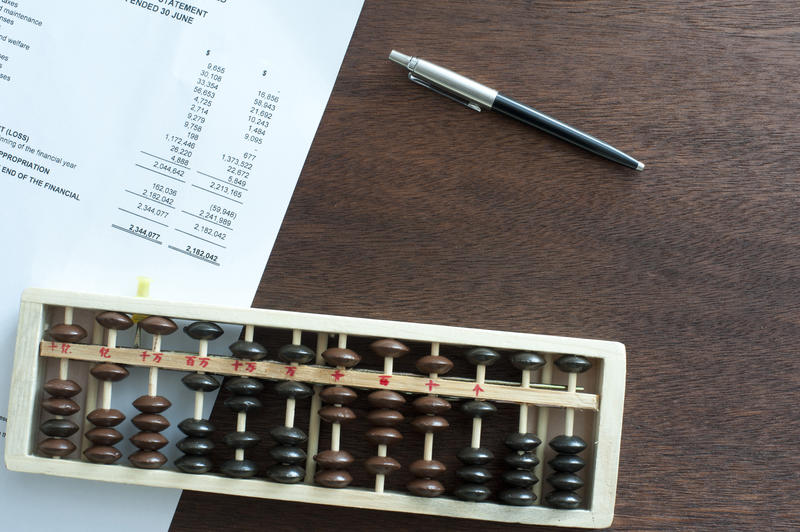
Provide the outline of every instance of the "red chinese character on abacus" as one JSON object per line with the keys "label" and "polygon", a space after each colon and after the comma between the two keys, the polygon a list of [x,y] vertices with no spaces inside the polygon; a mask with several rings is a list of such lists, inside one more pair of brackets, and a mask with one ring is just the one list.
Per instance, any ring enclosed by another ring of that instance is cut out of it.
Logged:
{"label": "red chinese character on abacus", "polygon": [[61,345],[61,353],[65,354],[69,353],[70,348],[71,346],[69,345],[71,344],[63,343]]}
{"label": "red chinese character on abacus", "polygon": [[434,387],[436,387],[440,386],[439,384],[435,382],[431,379],[428,379],[430,380],[426,383],[425,384],[429,389],[429,391],[432,391]]}
{"label": "red chinese character on abacus", "polygon": [[285,366],[286,370],[286,375],[290,376],[294,376],[297,368],[294,366]]}
{"label": "red chinese character on abacus", "polygon": [[344,376],[345,374],[343,373],[337,368],[335,372],[330,375],[333,376],[336,382],[338,382],[340,378]]}
{"label": "red chinese character on abacus", "polygon": [[100,347],[99,349],[99,353],[101,357],[106,358],[110,358],[110,354],[109,353],[110,349],[107,347]]}
{"label": "red chinese character on abacus", "polygon": [[153,361],[156,363],[160,363],[162,359],[162,353],[153,353]]}
{"label": "red chinese character on abacus", "polygon": [[194,366],[195,359],[198,357],[194,356],[190,356],[190,355],[185,357],[186,359],[186,365],[190,366]]}
{"label": "red chinese character on abacus", "polygon": [[243,364],[241,361],[237,360],[235,360],[232,365],[233,365],[234,371],[239,371],[239,368],[244,365]]}
{"label": "red chinese character on abacus", "polygon": [[251,362],[248,362],[246,366],[246,371],[251,372],[255,371],[256,367],[255,363]]}
{"label": "red chinese character on abacus", "polygon": [[149,356],[150,355],[146,352],[148,351],[142,351],[141,355],[140,356],[141,358],[144,363]]}
{"label": "red chinese character on abacus", "polygon": [[199,363],[201,367],[205,368],[208,366],[209,362],[210,361],[206,358],[202,357],[199,359]]}
{"label": "red chinese character on abacus", "polygon": [[379,379],[379,383],[384,386],[388,386],[389,384],[389,380],[391,376],[385,375],[381,375]]}
{"label": "red chinese character on abacus", "polygon": [[55,351],[58,347],[58,346],[55,342],[51,342],[50,346],[49,347],[51,351]]}

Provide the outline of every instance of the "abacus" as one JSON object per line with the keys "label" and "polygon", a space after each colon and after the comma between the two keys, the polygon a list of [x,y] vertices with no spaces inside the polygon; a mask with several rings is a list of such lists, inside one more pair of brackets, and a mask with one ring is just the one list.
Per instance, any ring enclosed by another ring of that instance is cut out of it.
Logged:
{"label": "abacus", "polygon": [[[8,469],[70,477],[324,504],[506,522],[592,528],[608,527],[613,519],[625,379],[625,346],[614,342],[259,309],[244,309],[28,288],[22,298],[13,373],[5,458]],[[178,371],[195,407],[178,413],[158,391],[159,376]],[[116,393],[134,371],[147,378],[128,421]],[[221,430],[202,415],[206,394],[221,387],[227,413],[219,416],[232,430]],[[242,326],[241,337],[222,353],[211,353],[208,345],[223,333],[220,325]],[[196,347],[190,352],[168,350],[169,339],[186,334]],[[175,422],[184,436],[173,444],[161,433]],[[516,381],[492,379],[499,369],[519,375]],[[125,331],[135,331],[131,345],[118,345]],[[396,457],[403,448],[415,458],[402,463]],[[436,445],[450,432],[446,448]],[[485,428],[490,422],[494,427],[491,439]],[[460,439],[453,450],[453,433]]]}

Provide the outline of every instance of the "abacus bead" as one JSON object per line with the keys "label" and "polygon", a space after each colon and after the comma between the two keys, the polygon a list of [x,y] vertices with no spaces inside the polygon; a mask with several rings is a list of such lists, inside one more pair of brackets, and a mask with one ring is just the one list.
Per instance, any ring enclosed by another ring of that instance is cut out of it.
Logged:
{"label": "abacus bead", "polygon": [[96,321],[102,326],[108,329],[124,330],[129,328],[134,324],[130,317],[122,313],[111,311],[101,312],[96,318]]}
{"label": "abacus bead", "polygon": [[115,429],[112,428],[96,427],[85,433],[85,437],[95,445],[104,446],[113,446],[124,438],[121,433]]}
{"label": "abacus bead", "polygon": [[489,366],[495,363],[500,357],[498,353],[491,349],[481,347],[474,348],[466,352],[465,357],[467,361],[474,365],[478,365]]}
{"label": "abacus bead", "polygon": [[349,388],[341,386],[332,386],[324,388],[320,393],[320,397],[323,402],[331,404],[338,404],[347,405],[353,402],[357,397],[356,392]]}
{"label": "abacus bead", "polygon": [[367,430],[365,434],[366,439],[371,443],[379,445],[389,445],[401,441],[403,438],[402,434],[396,429],[384,427],[375,427]]}
{"label": "abacus bead", "polygon": [[118,449],[110,446],[95,446],[88,449],[83,453],[92,463],[110,464],[118,460],[122,455]]}
{"label": "abacus bead", "polygon": [[437,460],[415,460],[409,467],[410,472],[416,477],[425,478],[435,478],[442,475],[446,470],[446,466],[441,462]]}
{"label": "abacus bead", "polygon": [[403,421],[404,417],[399,411],[388,409],[376,409],[368,412],[366,417],[370,424],[382,427],[392,427],[398,425]]}
{"label": "abacus bead", "polygon": [[158,414],[152,414],[142,413],[134,417],[131,421],[136,427],[143,431],[150,432],[161,432],[170,426],[169,422],[165,417]]}
{"label": "abacus bead", "polygon": [[361,358],[356,352],[349,349],[341,348],[329,348],[322,353],[322,356],[328,364],[332,366],[350,368],[356,365],[360,362]]}
{"label": "abacus bead", "polygon": [[437,396],[432,396],[423,396],[416,399],[412,404],[415,410],[424,414],[441,414],[451,409],[451,405],[449,401]]}
{"label": "abacus bead", "polygon": [[185,435],[196,437],[205,437],[215,431],[215,427],[211,424],[209,420],[202,419],[198,420],[191,418],[187,418],[180,423],[178,427]]}
{"label": "abacus bead", "polygon": [[105,381],[117,382],[127,377],[129,374],[128,370],[119,365],[111,363],[100,363],[93,367],[90,372],[93,376],[100,380]]}
{"label": "abacus bead", "polygon": [[548,483],[553,486],[556,490],[573,491],[580,489],[584,484],[582,479],[578,476],[572,473],[563,472],[559,472],[552,475],[547,478]]}
{"label": "abacus bead", "polygon": [[250,396],[259,394],[263,390],[264,386],[260,380],[251,378],[239,377],[235,377],[225,382],[225,389],[233,394],[243,396]]}
{"label": "abacus bead", "polygon": [[99,427],[113,427],[121,423],[125,418],[124,414],[118,410],[114,409],[96,409],[87,415],[87,419],[93,424]]}
{"label": "abacus bead", "polygon": [[556,366],[563,371],[569,373],[581,373],[586,371],[591,368],[591,362],[584,357],[576,355],[564,355],[555,362]]}
{"label": "abacus bead", "polygon": [[490,480],[492,476],[488,469],[478,466],[468,466],[457,469],[456,474],[457,478],[464,482],[477,484],[484,483]]}
{"label": "abacus bead", "polygon": [[543,356],[535,352],[521,352],[513,354],[510,358],[511,364],[516,368],[522,370],[534,370],[544,365],[546,361]]}
{"label": "abacus bead", "polygon": [[533,453],[527,452],[522,454],[512,453],[506,456],[504,460],[507,465],[513,468],[529,470],[536,466],[539,462],[538,458]]}
{"label": "abacus bead", "polygon": [[139,326],[148,333],[154,335],[167,335],[171,334],[177,330],[177,326],[174,321],[168,318],[159,316],[148,316],[139,322]]}
{"label": "abacus bead", "polygon": [[397,409],[403,406],[406,402],[405,398],[399,393],[389,390],[379,390],[369,394],[367,398],[370,406],[377,408]]}
{"label": "abacus bead", "polygon": [[411,426],[419,432],[424,433],[430,432],[434,433],[443,431],[449,427],[448,421],[444,418],[440,416],[434,416],[426,415],[417,417],[411,421]]}
{"label": "abacus bead", "polygon": [[205,473],[212,469],[213,463],[209,457],[197,455],[185,455],[175,461],[175,465],[182,471],[186,473],[197,474]]}
{"label": "abacus bead", "polygon": [[236,412],[250,412],[258,409],[262,407],[261,401],[257,397],[243,396],[234,396],[224,401],[226,407]]}
{"label": "abacus bead", "polygon": [[278,483],[291,484],[297,483],[303,480],[305,475],[305,471],[302,467],[294,465],[276,464],[269,467],[267,471],[267,477],[271,480]]}
{"label": "abacus bead", "polygon": [[214,340],[223,334],[223,329],[216,324],[211,322],[194,322],[184,327],[184,332],[195,340]]}
{"label": "abacus bead", "polygon": [[571,491],[555,491],[548,494],[545,498],[545,500],[549,506],[560,509],[575,509],[580,505],[581,499],[577,494]]}
{"label": "abacus bead", "polygon": [[376,354],[381,357],[388,358],[398,358],[408,353],[409,349],[405,344],[393,339],[382,339],[374,342],[370,345],[370,349]]}
{"label": "abacus bead", "polygon": [[541,440],[532,433],[512,433],[505,438],[504,442],[507,447],[516,451],[530,451],[535,449],[541,444]]}
{"label": "abacus bead", "polygon": [[39,444],[39,451],[49,456],[56,456],[63,457],[75,451],[76,447],[70,440],[58,438],[47,438]]}
{"label": "abacus bead", "polygon": [[528,488],[538,482],[538,478],[529,470],[514,469],[514,470],[505,471],[502,475],[502,479],[504,483],[513,486],[523,488]]}
{"label": "abacus bead", "polygon": [[387,457],[374,456],[369,458],[365,462],[365,467],[368,472],[376,475],[380,474],[383,475],[387,475],[400,469],[401,467],[400,463],[395,458]]}
{"label": "abacus bead", "polygon": [[280,397],[285,398],[305,399],[313,395],[312,389],[308,386],[302,383],[294,381],[282,381],[275,386],[274,390]]}
{"label": "abacus bead", "polygon": [[45,435],[52,437],[66,438],[77,432],[79,430],[79,426],[73,422],[67,419],[50,419],[41,424],[40,429]]}
{"label": "abacus bead", "polygon": [[305,432],[298,428],[294,427],[277,426],[270,430],[270,436],[279,443],[286,445],[298,445],[307,441],[307,436]]}
{"label": "abacus bead", "polygon": [[48,412],[55,415],[69,416],[79,411],[80,409],[79,405],[74,401],[70,399],[54,397],[43,400],[42,403],[42,408]]}
{"label": "abacus bead", "polygon": [[587,446],[583,439],[578,436],[571,436],[561,435],[552,439],[549,444],[551,448],[560,453],[567,454],[576,454],[582,452]]}
{"label": "abacus bead", "polygon": [[56,379],[52,379],[45,383],[43,389],[49,394],[54,397],[65,398],[70,398],[80,393],[81,387],[75,382],[71,380]]}
{"label": "abacus bead", "polygon": [[300,447],[279,445],[269,449],[269,454],[271,458],[277,462],[284,464],[297,464],[304,463],[306,459],[306,453]]}
{"label": "abacus bead", "polygon": [[203,373],[189,373],[182,378],[182,383],[188,388],[194,391],[210,392],[219,388],[220,384],[215,378],[210,375]]}
{"label": "abacus bead", "polygon": [[461,408],[464,413],[474,418],[484,418],[497,412],[497,408],[491,403],[484,401],[479,401],[473,400],[463,404]]}
{"label": "abacus bead", "polygon": [[533,504],[536,498],[532,491],[528,489],[518,488],[512,488],[501,491],[498,495],[498,498],[505,504],[516,506],[529,506]]}
{"label": "abacus bead", "polygon": [[196,455],[205,455],[211,452],[214,448],[213,442],[209,439],[205,438],[187,437],[177,442],[176,447],[185,454]]}
{"label": "abacus bead", "polygon": [[319,414],[320,418],[329,423],[345,423],[356,419],[356,415],[349,407],[325,406],[319,410]]}
{"label": "abacus bead", "polygon": [[159,468],[165,464],[167,460],[165,456],[161,453],[153,450],[141,450],[132,454],[128,459],[135,467],[143,469],[155,469]]}
{"label": "abacus bead", "polygon": [[453,494],[460,499],[472,502],[480,502],[486,500],[491,494],[491,490],[483,484],[462,484],[453,491]]}
{"label": "abacus bead", "polygon": [[443,375],[449,372],[453,367],[453,362],[447,358],[442,356],[436,356],[428,355],[417,360],[415,365],[418,371],[426,374],[435,373],[439,375]]}
{"label": "abacus bead", "polygon": [[349,452],[340,450],[341,451],[327,450],[319,453],[313,458],[322,469],[334,469],[345,468],[351,465],[354,460],[352,456]]}
{"label": "abacus bead", "polygon": [[223,438],[223,442],[229,447],[243,449],[251,448],[257,445],[261,439],[256,433],[249,431],[245,431],[239,432],[226,433]]}
{"label": "abacus bead", "polygon": [[482,447],[477,448],[467,447],[462,449],[458,452],[457,457],[464,465],[485,465],[494,459],[494,455],[489,449]]}
{"label": "abacus bead", "polygon": [[314,359],[315,355],[314,351],[303,345],[288,344],[283,346],[279,349],[277,354],[280,359],[285,362],[303,364],[308,362]]}
{"label": "abacus bead", "polygon": [[352,482],[352,477],[348,471],[344,470],[334,470],[324,470],[315,474],[315,482],[323,486],[333,488],[344,488]]}
{"label": "abacus bead", "polygon": [[243,340],[238,340],[230,345],[229,349],[236,358],[257,361],[255,360],[260,360],[266,357],[268,353],[266,349],[260,344],[256,342]]}
{"label": "abacus bead", "polygon": [[130,438],[130,441],[137,447],[145,451],[155,451],[165,446],[169,442],[163,435],[153,432],[139,432]]}
{"label": "abacus bead", "polygon": [[59,324],[50,328],[47,332],[50,337],[56,341],[68,343],[74,343],[78,342],[87,336],[87,331],[79,325],[71,324]]}
{"label": "abacus bead", "polygon": [[220,471],[226,475],[235,478],[249,478],[254,476],[257,472],[258,468],[256,464],[250,460],[245,459],[241,460],[228,460],[220,467]]}
{"label": "abacus bead", "polygon": [[445,490],[443,485],[438,481],[426,478],[419,478],[413,480],[406,485],[408,491],[415,495],[423,497],[436,497],[444,493]]}
{"label": "abacus bead", "polygon": [[171,406],[171,402],[166,398],[162,396],[153,396],[145,395],[136,399],[132,404],[138,410],[145,413],[151,413],[156,414],[166,410]]}
{"label": "abacus bead", "polygon": [[574,473],[580,470],[585,466],[585,462],[583,458],[577,455],[559,454],[548,462],[551,467],[555,470],[558,471]]}

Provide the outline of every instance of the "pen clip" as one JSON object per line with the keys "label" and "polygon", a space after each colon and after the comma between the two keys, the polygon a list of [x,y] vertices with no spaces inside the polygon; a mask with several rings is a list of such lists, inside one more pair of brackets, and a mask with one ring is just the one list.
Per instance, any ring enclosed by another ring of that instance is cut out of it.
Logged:
{"label": "pen clip", "polygon": [[413,73],[409,72],[408,77],[410,81],[427,88],[462,105],[475,111],[480,112],[481,108],[479,104],[452,94],[445,89],[426,79],[414,75]]}

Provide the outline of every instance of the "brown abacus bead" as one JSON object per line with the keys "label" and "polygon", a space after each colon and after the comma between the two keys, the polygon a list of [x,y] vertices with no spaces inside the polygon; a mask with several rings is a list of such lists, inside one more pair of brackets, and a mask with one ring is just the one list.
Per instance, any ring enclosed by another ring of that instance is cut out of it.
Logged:
{"label": "brown abacus bead", "polygon": [[437,460],[424,460],[420,459],[413,462],[409,467],[409,469],[414,476],[424,478],[437,478],[446,472],[446,466],[441,462]]}
{"label": "brown abacus bead", "polygon": [[438,396],[432,396],[423,396],[416,399],[412,404],[416,411],[425,414],[432,414],[436,415],[441,414],[450,410],[451,406],[450,402]]}
{"label": "brown abacus bead", "polygon": [[348,471],[344,470],[337,470],[332,469],[328,470],[324,470],[316,473],[315,478],[315,482],[323,486],[331,488],[343,488],[349,485],[352,481],[352,477]]}
{"label": "brown abacus bead", "polygon": [[411,421],[411,426],[419,432],[424,433],[430,432],[433,433],[440,432],[448,428],[449,424],[447,420],[440,416],[424,415],[426,416],[420,416]]}
{"label": "brown abacus bead", "polygon": [[134,323],[130,317],[125,314],[112,311],[101,312],[96,318],[96,321],[102,326],[109,329],[121,330],[125,330],[131,327]]}
{"label": "brown abacus bead", "polygon": [[147,332],[153,335],[167,335],[171,334],[177,330],[177,325],[169,318],[158,316],[149,316],[138,323],[140,327]]}
{"label": "brown abacus bead", "polygon": [[405,344],[393,339],[384,339],[373,342],[370,346],[371,350],[379,356],[386,358],[398,358],[408,353],[409,349]]}
{"label": "brown abacus bead", "polygon": [[153,396],[145,395],[138,398],[132,403],[135,408],[141,412],[148,413],[157,414],[167,409],[171,406],[171,402],[166,398],[162,396]]}
{"label": "brown abacus bead", "polygon": [[48,438],[39,443],[39,451],[46,455],[64,457],[76,450],[76,445],[69,440],[58,438]]}
{"label": "brown abacus bead", "polygon": [[155,451],[165,446],[169,441],[162,435],[155,432],[140,432],[131,437],[130,440],[135,446],[145,451]]}
{"label": "brown abacus bead", "polygon": [[90,462],[105,464],[110,464],[118,460],[122,455],[120,451],[113,447],[109,446],[94,446],[86,450],[84,454]]}
{"label": "brown abacus bead", "polygon": [[447,358],[442,356],[436,356],[428,355],[417,360],[416,367],[421,373],[427,374],[434,373],[438,375],[443,375],[449,372],[453,367],[453,362]]}
{"label": "brown abacus bead", "polygon": [[151,414],[143,413],[136,416],[132,419],[132,423],[141,430],[147,432],[161,432],[170,426],[169,422],[165,417],[158,414]]}
{"label": "brown abacus bead", "polygon": [[79,426],[75,423],[67,419],[52,418],[44,422],[40,425],[40,429],[46,436],[61,438],[66,438],[74,434],[79,430]]}
{"label": "brown abacus bead", "polygon": [[93,424],[99,427],[113,427],[121,423],[125,418],[124,414],[118,410],[114,409],[96,409],[87,415],[87,419]]}
{"label": "brown abacus bead", "polygon": [[408,491],[415,495],[423,497],[437,497],[443,494],[445,490],[443,485],[439,481],[423,478],[420,478],[413,480],[406,485]]}
{"label": "brown abacus bead", "polygon": [[367,419],[370,424],[382,427],[392,427],[398,425],[404,420],[404,416],[399,411],[388,409],[379,409],[375,410],[371,410],[367,415]]}
{"label": "brown abacus bead", "polygon": [[80,410],[79,405],[71,399],[56,397],[52,397],[42,401],[42,408],[52,414],[57,415],[68,416],[74,414]]}
{"label": "brown abacus bead", "polygon": [[366,439],[371,443],[378,445],[389,445],[401,441],[403,438],[402,434],[397,430],[393,428],[381,427],[375,427],[367,430],[365,434]]}
{"label": "brown abacus bead", "polygon": [[353,402],[357,397],[356,392],[349,388],[341,386],[332,386],[324,388],[320,393],[320,397],[325,403],[347,405]]}
{"label": "brown abacus bead", "polygon": [[134,453],[128,458],[131,464],[138,468],[145,469],[157,469],[164,465],[167,460],[165,456],[159,452],[155,451],[142,450]]}
{"label": "brown abacus bead", "polygon": [[81,392],[81,387],[75,382],[71,380],[57,379],[50,379],[43,387],[45,391],[53,397],[69,398],[74,396]]}
{"label": "brown abacus bead", "polygon": [[96,427],[85,433],[85,437],[95,445],[104,446],[113,446],[124,438],[119,431],[111,428]]}
{"label": "brown abacus bead", "polygon": [[339,406],[325,406],[319,410],[319,414],[320,418],[329,423],[345,423],[356,419],[356,415],[349,407]]}
{"label": "brown abacus bead", "polygon": [[389,390],[379,390],[369,394],[367,399],[370,405],[377,408],[397,409],[403,406],[406,402],[405,398],[399,393]]}
{"label": "brown abacus bead", "polygon": [[335,469],[344,468],[352,465],[354,461],[353,457],[349,452],[341,450],[337,451],[331,450],[327,450],[321,452],[314,456],[314,459],[322,469]]}
{"label": "brown abacus bead", "polygon": [[116,382],[126,378],[129,374],[128,370],[119,365],[111,363],[100,363],[93,367],[90,371],[93,376],[100,380],[107,381]]}
{"label": "brown abacus bead", "polygon": [[365,467],[368,472],[376,475],[380,474],[383,475],[387,475],[402,468],[399,462],[393,458],[387,457],[374,456],[365,460]]}
{"label": "brown abacus bead", "polygon": [[49,329],[47,333],[53,340],[68,343],[74,343],[78,342],[87,336],[87,331],[79,325],[73,324],[57,324]]}
{"label": "brown abacus bead", "polygon": [[327,363],[332,366],[339,367],[350,368],[356,365],[360,362],[361,358],[356,352],[345,348],[328,348],[322,354],[322,356]]}

